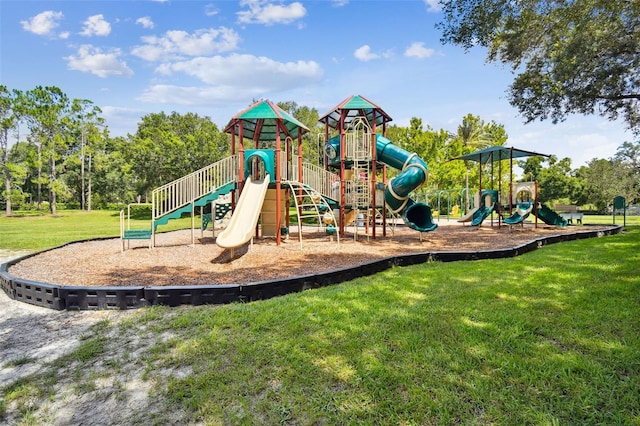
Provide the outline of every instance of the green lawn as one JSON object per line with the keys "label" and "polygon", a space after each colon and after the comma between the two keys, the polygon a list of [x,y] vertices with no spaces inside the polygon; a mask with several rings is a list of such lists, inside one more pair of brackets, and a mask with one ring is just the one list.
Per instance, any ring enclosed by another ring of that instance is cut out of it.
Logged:
{"label": "green lawn", "polygon": [[[0,215],[0,249],[21,250],[40,250],[55,247],[68,242],[101,237],[119,237],[120,227],[119,211],[101,210],[95,210],[88,212],[77,210],[62,210],[55,216],[44,214],[34,215],[17,212],[15,216],[8,217]],[[151,220],[150,212],[148,209],[137,214],[132,213],[131,229],[149,229]],[[191,217],[170,221],[168,225],[157,228],[159,232],[191,227]],[[196,227],[201,222],[196,218]]]}
{"label": "green lawn", "polygon": [[[613,220],[614,220],[612,215],[585,215],[583,218],[583,224],[613,224]],[[626,216],[626,224],[630,226],[635,225],[640,225],[640,216]],[[622,216],[615,216],[615,225],[623,225],[625,221],[625,218]]]}
{"label": "green lawn", "polygon": [[127,380],[139,380],[133,372],[142,371],[141,380],[150,384],[152,404],[127,421],[131,424],[266,424],[333,425],[362,424],[425,425],[429,424],[514,425],[640,425],[640,227],[631,227],[619,235],[551,245],[519,257],[500,260],[425,264],[392,269],[376,275],[337,285],[255,303],[217,306],[141,309],[125,320],[102,321],[89,332],[79,348],[35,375],[1,388],[0,413],[19,406],[24,424],[38,424],[48,413],[39,408],[65,391],[102,402],[127,404]]}

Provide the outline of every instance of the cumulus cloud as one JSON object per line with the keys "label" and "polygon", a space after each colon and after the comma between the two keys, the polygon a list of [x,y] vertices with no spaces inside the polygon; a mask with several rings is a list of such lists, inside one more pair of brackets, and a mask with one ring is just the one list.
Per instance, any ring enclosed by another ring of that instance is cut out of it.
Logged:
{"label": "cumulus cloud", "polygon": [[364,45],[359,48],[355,50],[354,55],[358,60],[366,62],[372,60],[381,58],[380,57],[380,55],[372,52],[370,46],[368,45]]}
{"label": "cumulus cloud", "polygon": [[266,25],[283,24],[289,24],[305,16],[306,10],[301,2],[294,2],[287,5],[283,4],[277,4],[262,0],[241,0],[240,5],[248,7],[248,10],[241,11],[237,13],[238,21],[245,24],[262,24]]}
{"label": "cumulus cloud", "polygon": [[109,22],[105,20],[103,14],[99,14],[88,17],[83,24],[83,29],[80,34],[84,36],[106,36],[110,34],[111,30],[111,26]]}
{"label": "cumulus cloud", "polygon": [[39,35],[52,35],[54,30],[58,27],[60,22],[64,16],[62,12],[50,11],[44,11],[24,21],[20,22],[24,30]]}
{"label": "cumulus cloud", "polygon": [[141,17],[136,20],[136,24],[140,24],[143,28],[148,29],[153,29],[154,27],[154,23],[150,17],[148,16],[143,16],[145,17]]}
{"label": "cumulus cloud", "polygon": [[199,56],[230,51],[236,49],[240,39],[239,35],[232,29],[222,27],[218,29],[206,29],[196,30],[192,35],[185,31],[177,30],[167,31],[163,37],[150,36],[142,37],[142,40],[145,44],[132,49],[131,53],[136,56],[148,61],[157,61],[188,56]]}
{"label": "cumulus cloud", "polygon": [[69,56],[65,58],[68,64],[68,69],[73,70],[90,73],[103,78],[110,76],[129,76],[133,75],[133,71],[128,67],[125,61],[120,60],[121,54],[120,49],[112,49],[104,53],[101,49],[88,45],[82,45],[78,50],[76,55]]}
{"label": "cumulus cloud", "polygon": [[200,57],[185,61],[164,64],[158,67],[156,71],[161,74],[170,75],[177,73],[182,73],[194,77],[207,84],[219,86],[231,85],[238,86],[253,86],[265,92],[282,90],[319,81],[322,77],[323,71],[319,64],[313,61],[278,62],[269,58],[243,54],[233,54],[229,56]]}
{"label": "cumulus cloud", "polygon": [[421,59],[430,57],[435,54],[435,50],[430,48],[425,47],[423,42],[414,42],[406,49],[404,55],[408,57],[413,57]]}
{"label": "cumulus cloud", "polygon": [[423,0],[425,4],[427,7],[427,11],[430,12],[437,12],[442,10],[442,8],[440,4],[440,0]]}

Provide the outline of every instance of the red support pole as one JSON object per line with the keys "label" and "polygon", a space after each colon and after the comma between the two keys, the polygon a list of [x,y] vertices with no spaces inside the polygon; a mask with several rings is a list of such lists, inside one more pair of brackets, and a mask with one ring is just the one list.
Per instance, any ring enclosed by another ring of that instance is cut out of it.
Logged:
{"label": "red support pole", "polygon": [[372,194],[371,203],[371,208],[373,212],[373,221],[372,236],[375,240],[376,236],[376,220],[375,218],[377,206],[376,201],[376,191],[377,169],[377,163],[376,130],[377,132],[376,123],[376,112],[374,109],[372,116],[373,118],[371,142],[371,156],[372,160],[370,182]]}
{"label": "red support pole", "polygon": [[243,125],[241,120],[238,123],[240,127],[239,130],[239,173],[238,180],[239,194],[242,190],[244,185],[244,156],[245,152],[244,145],[244,140]]}
{"label": "red support pole", "polygon": [[341,113],[339,128],[340,134],[340,171],[339,175],[340,179],[340,211],[339,215],[340,225],[340,237],[344,237],[345,231],[345,206],[346,200],[345,187],[346,183],[345,178],[345,162],[346,158],[345,147],[345,131],[344,127],[346,111],[342,110]]}
{"label": "red support pole", "polygon": [[276,146],[275,153],[276,157],[275,162],[276,206],[276,244],[279,245],[281,244],[281,234],[280,229],[282,217],[281,212],[281,163],[281,145],[280,128],[282,124],[282,119],[278,119],[276,122]]}
{"label": "red support pole", "polygon": [[[234,156],[236,152],[236,140],[235,127],[235,123],[232,128],[231,137],[231,155]],[[235,203],[237,195],[237,190],[233,190],[232,193],[231,199],[231,203],[232,211],[235,211]],[[212,215],[216,214],[212,211]]]}

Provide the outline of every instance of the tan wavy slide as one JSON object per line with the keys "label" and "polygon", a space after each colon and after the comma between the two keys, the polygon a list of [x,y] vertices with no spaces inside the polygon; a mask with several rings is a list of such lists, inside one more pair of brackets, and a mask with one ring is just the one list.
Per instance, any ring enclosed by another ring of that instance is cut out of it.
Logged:
{"label": "tan wavy slide", "polygon": [[219,247],[232,249],[239,247],[251,240],[255,232],[255,228],[257,224],[270,180],[267,174],[264,179],[255,181],[250,177],[246,180],[245,185],[239,199],[234,212],[227,227],[216,237],[216,243]]}

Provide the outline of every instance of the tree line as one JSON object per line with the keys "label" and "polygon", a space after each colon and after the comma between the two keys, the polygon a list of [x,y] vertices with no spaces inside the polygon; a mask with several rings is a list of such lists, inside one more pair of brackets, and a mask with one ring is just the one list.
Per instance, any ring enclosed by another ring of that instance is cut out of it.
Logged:
{"label": "tree line", "polygon": [[[47,209],[55,215],[58,203],[64,203],[65,207],[89,210],[95,207],[103,208],[147,199],[153,189],[230,155],[230,135],[225,133],[208,117],[192,113],[151,113],[141,118],[135,133],[122,137],[111,137],[99,107],[88,99],[70,99],[60,88],[38,86],[29,91],[12,90],[0,85],[0,170],[4,179],[0,200],[8,216],[15,209]],[[425,127],[420,118],[412,118],[409,126],[388,126],[387,137],[403,148],[417,154],[427,162],[430,174],[427,189],[477,188],[483,173],[483,187],[489,187],[489,165],[479,168],[477,163],[449,160],[485,147],[507,144],[508,134],[502,125],[468,113],[454,131]],[[531,157],[520,163],[524,180],[537,180],[540,184],[540,201],[584,204],[591,203],[600,211],[604,211],[615,195],[624,195],[628,202],[637,201],[640,178],[640,143],[623,142],[614,157],[609,159],[594,159],[587,165],[574,170],[569,159]],[[323,156],[322,129],[318,122],[318,110],[289,101],[277,104],[312,130],[303,138],[303,156],[306,162],[320,164]],[[504,173],[502,177],[504,188],[508,185],[509,173]],[[509,170],[507,160],[501,170]]]}

